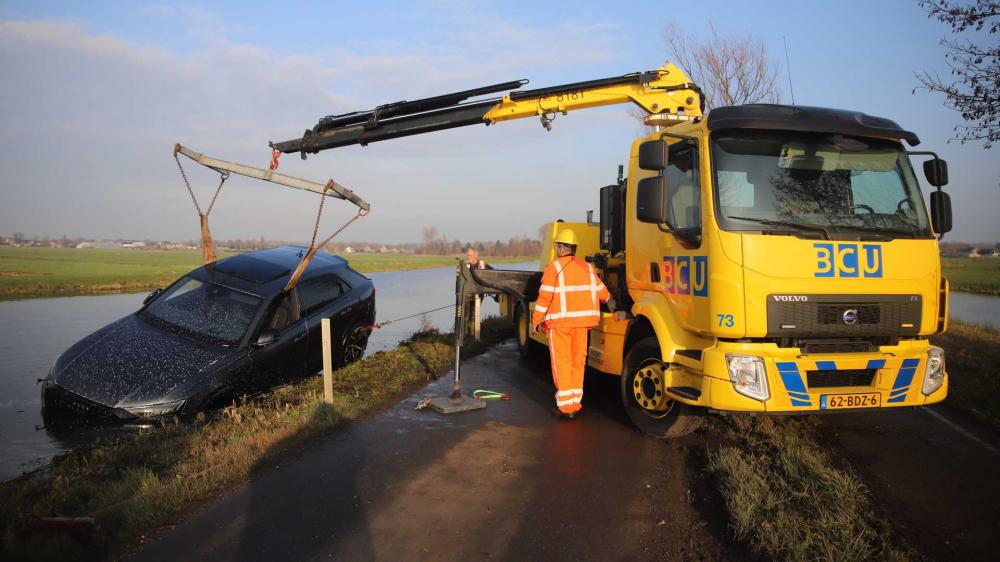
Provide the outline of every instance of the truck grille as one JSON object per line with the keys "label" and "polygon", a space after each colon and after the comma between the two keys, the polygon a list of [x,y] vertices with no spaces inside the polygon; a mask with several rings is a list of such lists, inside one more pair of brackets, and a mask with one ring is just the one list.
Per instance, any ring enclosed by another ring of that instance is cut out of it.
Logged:
{"label": "truck grille", "polygon": [[857,369],[855,370],[821,370],[807,371],[807,383],[809,388],[852,387],[870,386],[876,373],[876,369]]}
{"label": "truck grille", "polygon": [[825,337],[830,338],[914,335],[919,334],[922,305],[921,295],[771,295],[767,296],[767,337]]}
{"label": "truck grille", "polygon": [[817,312],[818,320],[819,324],[833,324],[844,325],[843,317],[846,310],[855,310],[857,315],[857,324],[867,325],[874,324],[879,324],[881,320],[881,311],[879,305],[855,305],[849,304],[819,304]]}
{"label": "truck grille", "polygon": [[868,353],[875,350],[875,345],[871,342],[809,342],[802,345],[802,351],[806,354],[821,354],[844,353]]}

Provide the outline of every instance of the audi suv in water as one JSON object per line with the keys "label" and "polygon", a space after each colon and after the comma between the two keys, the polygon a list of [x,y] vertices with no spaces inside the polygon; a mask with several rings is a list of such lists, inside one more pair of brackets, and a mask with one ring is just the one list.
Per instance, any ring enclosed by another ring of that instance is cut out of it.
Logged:
{"label": "audi suv in water", "polygon": [[345,259],[318,252],[292,291],[283,291],[306,248],[284,247],[237,255],[198,268],[161,290],[152,291],[138,311],[104,327],[75,344],[57,358],[47,378],[43,380],[42,401],[46,416],[66,412],[107,419],[130,419],[187,414],[230,401],[237,396],[260,392],[292,379],[316,373],[322,366],[321,319],[331,318],[332,355],[338,367],[363,357],[375,315],[375,292],[371,280],[350,268]]}

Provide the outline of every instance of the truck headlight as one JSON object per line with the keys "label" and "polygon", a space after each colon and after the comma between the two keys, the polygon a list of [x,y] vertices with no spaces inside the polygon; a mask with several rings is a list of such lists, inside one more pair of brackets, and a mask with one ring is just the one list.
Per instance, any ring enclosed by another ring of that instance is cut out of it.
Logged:
{"label": "truck headlight", "polygon": [[726,359],[731,382],[735,390],[739,393],[754,399],[765,401],[769,399],[769,391],[764,363],[760,357],[727,354]]}
{"label": "truck headlight", "polygon": [[185,400],[164,403],[121,407],[130,413],[139,417],[157,417],[172,414],[180,410],[184,406]]}
{"label": "truck headlight", "polygon": [[944,379],[945,369],[945,363],[944,350],[937,347],[931,347],[928,353],[924,379],[922,387],[922,394],[928,395],[934,392],[941,387]]}

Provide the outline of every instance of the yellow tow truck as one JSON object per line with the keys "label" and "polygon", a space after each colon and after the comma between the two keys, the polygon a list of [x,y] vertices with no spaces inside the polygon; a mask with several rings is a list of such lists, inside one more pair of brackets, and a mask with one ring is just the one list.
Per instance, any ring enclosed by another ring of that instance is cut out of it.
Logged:
{"label": "yellow tow truck", "polygon": [[[323,119],[300,139],[271,144],[274,149],[303,155],[350,144],[362,144],[461,126],[538,116],[547,129],[555,115],[595,106],[632,103],[646,111],[646,123],[657,130],[631,143],[626,176],[619,167],[618,182],[599,188],[599,221],[551,223],[544,245],[540,265],[554,258],[553,238],[563,229],[573,230],[581,242],[576,252],[595,264],[620,309],[603,311],[600,325],[590,333],[588,366],[621,379],[621,397],[631,420],[644,432],[663,437],[680,435],[692,429],[703,411],[772,414],[799,414],[919,406],[943,401],[948,388],[943,349],[930,345],[928,338],[947,329],[948,284],[940,269],[938,237],[951,229],[950,198],[941,189],[947,182],[947,164],[933,153],[908,151],[920,139],[893,121],[856,112],[813,107],[760,104],[714,108],[705,116],[701,90],[677,67],[668,64],[653,71],[534,90],[509,92],[497,99],[469,102],[468,98],[523,86],[522,80]],[[507,293],[505,311],[518,326],[518,347],[524,354],[545,343],[545,336],[529,334],[528,324],[540,273],[473,271],[475,291]],[[934,187],[927,210],[910,159],[911,155],[931,157],[923,162],[925,179]]]}

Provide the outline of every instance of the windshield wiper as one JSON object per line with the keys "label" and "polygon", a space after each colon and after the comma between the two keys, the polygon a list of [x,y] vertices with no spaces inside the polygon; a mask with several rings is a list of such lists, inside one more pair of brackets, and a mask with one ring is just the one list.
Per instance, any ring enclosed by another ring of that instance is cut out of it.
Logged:
{"label": "windshield wiper", "polygon": [[808,231],[818,232],[822,234],[826,240],[830,240],[830,235],[827,229],[821,226],[813,224],[807,224],[784,221],[746,217],[732,216],[728,216],[725,218],[748,221],[770,226],[779,226]]}
{"label": "windshield wiper", "polygon": [[891,228],[884,228],[868,226],[836,225],[838,229],[842,229],[846,231],[855,231],[879,234],[885,235],[891,238],[895,235],[903,235],[915,238],[918,233],[917,229],[907,230]]}

